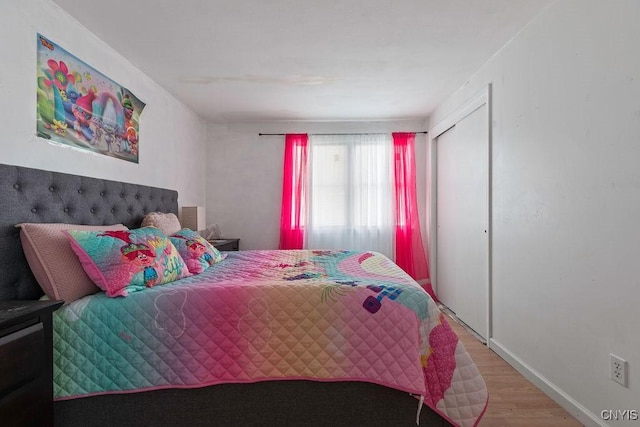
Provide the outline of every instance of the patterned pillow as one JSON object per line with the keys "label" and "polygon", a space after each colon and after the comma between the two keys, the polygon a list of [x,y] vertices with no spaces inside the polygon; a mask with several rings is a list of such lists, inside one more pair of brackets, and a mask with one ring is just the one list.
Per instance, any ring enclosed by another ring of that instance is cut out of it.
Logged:
{"label": "patterned pillow", "polygon": [[201,273],[215,263],[222,261],[227,255],[223,255],[205,239],[196,232],[186,228],[181,230],[169,238],[182,257],[191,273],[196,274]]}
{"label": "patterned pillow", "polygon": [[131,292],[139,291],[146,288],[171,282],[191,275],[176,249],[166,235],[153,226],[135,230],[95,232],[75,230],[65,231],[71,244],[73,250],[79,258],[88,275],[109,297],[126,296]]}

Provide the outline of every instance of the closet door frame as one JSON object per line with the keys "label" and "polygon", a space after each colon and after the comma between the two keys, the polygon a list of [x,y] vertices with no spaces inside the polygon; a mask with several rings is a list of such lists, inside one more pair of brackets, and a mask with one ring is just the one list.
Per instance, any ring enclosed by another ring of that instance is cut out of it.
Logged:
{"label": "closet door frame", "polygon": [[435,286],[436,294],[438,289],[437,276],[437,155],[437,141],[438,137],[484,105],[486,105],[487,117],[487,137],[488,141],[487,158],[487,254],[487,317],[486,321],[487,329],[485,333],[487,347],[490,347],[492,336],[492,240],[493,233],[492,200],[493,181],[492,164],[492,117],[491,94],[491,84],[488,84],[452,113],[434,126],[428,132],[429,139],[428,151],[429,155],[428,164],[428,184],[429,193],[427,211],[430,217],[429,226],[429,263],[431,271],[432,282]]}

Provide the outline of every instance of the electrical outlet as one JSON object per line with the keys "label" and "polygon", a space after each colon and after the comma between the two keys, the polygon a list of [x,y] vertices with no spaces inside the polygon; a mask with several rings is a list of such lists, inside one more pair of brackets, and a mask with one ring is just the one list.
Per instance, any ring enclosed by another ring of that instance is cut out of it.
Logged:
{"label": "electrical outlet", "polygon": [[627,362],[614,354],[610,354],[610,378],[615,381],[626,387],[627,387]]}

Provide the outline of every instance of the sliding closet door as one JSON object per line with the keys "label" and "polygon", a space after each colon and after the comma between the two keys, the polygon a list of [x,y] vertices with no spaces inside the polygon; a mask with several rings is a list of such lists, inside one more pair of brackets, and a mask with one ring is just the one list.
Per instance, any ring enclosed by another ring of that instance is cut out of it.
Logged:
{"label": "sliding closet door", "polygon": [[437,274],[436,281],[438,298],[464,322],[481,336],[486,339],[488,312],[488,192],[488,132],[487,105],[484,104],[462,119],[436,139],[437,171],[437,229]]}

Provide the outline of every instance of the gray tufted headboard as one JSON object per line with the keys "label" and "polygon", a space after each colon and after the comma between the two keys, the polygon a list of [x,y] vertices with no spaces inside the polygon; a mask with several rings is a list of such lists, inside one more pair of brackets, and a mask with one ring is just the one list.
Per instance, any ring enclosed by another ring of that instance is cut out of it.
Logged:
{"label": "gray tufted headboard", "polygon": [[152,187],[21,167],[0,164],[0,300],[14,300],[37,299],[43,294],[28,265],[23,253],[19,236],[19,229],[14,225],[23,222],[52,223],[67,223],[93,225],[100,225],[121,223],[130,228],[138,228],[145,214],[153,211],[178,213],[177,191]]}

